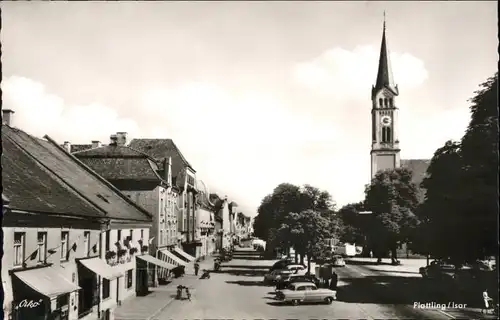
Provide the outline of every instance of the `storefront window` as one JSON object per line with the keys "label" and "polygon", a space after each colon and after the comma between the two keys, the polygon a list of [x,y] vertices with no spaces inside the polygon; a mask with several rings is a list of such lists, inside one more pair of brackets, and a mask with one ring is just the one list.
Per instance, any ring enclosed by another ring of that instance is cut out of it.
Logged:
{"label": "storefront window", "polygon": [[102,278],[102,296],[103,300],[109,298],[110,296],[110,281],[104,278]]}
{"label": "storefront window", "polygon": [[132,287],[133,279],[133,269],[127,271],[127,277],[126,288],[129,289]]}

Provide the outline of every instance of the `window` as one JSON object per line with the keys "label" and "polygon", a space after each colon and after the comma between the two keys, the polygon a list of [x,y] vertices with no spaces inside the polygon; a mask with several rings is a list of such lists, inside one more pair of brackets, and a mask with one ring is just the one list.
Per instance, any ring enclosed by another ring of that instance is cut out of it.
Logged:
{"label": "window", "polygon": [[163,238],[164,230],[162,229],[161,228],[160,233],[158,244],[160,247],[163,243]]}
{"label": "window", "polygon": [[121,230],[117,230],[117,241],[120,241],[121,239]]}
{"label": "window", "polygon": [[64,307],[69,305],[69,294],[62,294],[57,297],[57,309],[60,309]]}
{"label": "window", "polygon": [[25,257],[24,247],[25,245],[25,233],[23,232],[15,232],[14,237],[14,266],[20,266],[23,264]]}
{"label": "window", "polygon": [[110,230],[107,230],[105,234],[105,250],[106,252],[110,250]]}
{"label": "window", "polygon": [[131,269],[127,271],[126,288],[129,289],[132,287],[133,281],[133,269]]}
{"label": "window", "polygon": [[143,239],[144,239],[144,231],[145,230],[141,229],[140,234],[141,235],[140,238]]}
{"label": "window", "polygon": [[61,233],[61,247],[60,258],[62,261],[66,261],[68,257],[67,258],[68,250],[69,233],[68,231],[64,231],[62,232]]}
{"label": "window", "polygon": [[306,287],[304,286],[300,286],[302,287],[298,287],[297,286],[296,291],[305,291],[306,289]]}
{"label": "window", "polygon": [[389,98],[389,107],[392,108],[393,106],[393,98]]}
{"label": "window", "polygon": [[382,108],[383,108],[383,100],[381,97],[379,100],[379,107]]}
{"label": "window", "polygon": [[45,232],[38,232],[37,240],[38,246],[38,262],[44,263],[46,261],[47,251],[47,233]]}
{"label": "window", "polygon": [[102,278],[102,298],[105,299],[109,298],[110,296],[110,281],[104,278]]}
{"label": "window", "polygon": [[129,240],[130,242],[133,241],[133,229],[130,229],[130,231],[129,238],[130,236]]}
{"label": "window", "polygon": [[89,231],[85,231],[84,234],[84,255],[87,256],[90,254],[90,233]]}
{"label": "window", "polygon": [[386,109],[388,106],[388,99],[386,98],[384,98],[384,105]]}

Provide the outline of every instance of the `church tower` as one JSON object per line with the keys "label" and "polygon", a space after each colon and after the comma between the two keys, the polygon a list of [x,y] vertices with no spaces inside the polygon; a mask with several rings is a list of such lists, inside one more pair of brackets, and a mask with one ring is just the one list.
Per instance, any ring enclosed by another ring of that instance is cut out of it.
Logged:
{"label": "church tower", "polygon": [[384,14],[383,31],[376,84],[372,88],[372,143],[370,155],[371,155],[371,177],[373,178],[378,171],[400,167],[400,154],[397,125],[398,125],[398,114],[399,110],[396,102],[396,98],[399,94],[398,88],[395,84],[391,68],[389,51],[387,46],[386,33],[385,12]]}

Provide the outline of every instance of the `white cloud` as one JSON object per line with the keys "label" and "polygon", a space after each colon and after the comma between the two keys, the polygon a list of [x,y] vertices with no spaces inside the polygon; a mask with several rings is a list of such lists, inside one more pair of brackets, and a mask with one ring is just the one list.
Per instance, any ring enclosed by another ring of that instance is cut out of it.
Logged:
{"label": "white cloud", "polygon": [[[323,94],[332,98],[336,97],[341,100],[350,99],[359,99],[360,93],[363,93],[362,98],[366,102],[366,96],[375,80],[377,72],[379,51],[370,46],[360,46],[351,51],[337,47],[327,51],[311,61],[300,63],[294,68],[293,73],[294,79],[299,83],[309,88],[315,92]],[[395,79],[399,86],[407,90],[417,87],[423,83],[428,77],[428,73],[422,61],[408,53],[391,53],[391,64]]]}
{"label": "white cloud", "polygon": [[[261,199],[280,182],[309,183],[328,190],[339,204],[362,200],[364,187],[370,177],[370,94],[377,70],[378,51],[366,46],[349,51],[339,48],[329,50],[312,61],[301,63],[293,68],[292,78],[300,86],[290,88],[289,96],[281,99],[255,90],[232,92],[225,88],[205,83],[188,83],[173,87],[149,87],[142,91],[129,93],[132,101],[138,101],[136,108],[139,116],[134,119],[122,118],[118,109],[97,103],[85,106],[69,105],[56,95],[46,92],[42,84],[22,77],[11,77],[2,82],[4,107],[14,109],[16,126],[38,136],[48,134],[59,141],[69,140],[73,143],[88,143],[96,138],[106,142],[111,134],[118,131],[127,131],[131,137],[173,138],[210,190],[214,190],[235,200],[245,212],[253,215]],[[393,53],[392,68],[402,93],[397,102],[400,107],[400,136],[403,158],[420,158],[431,157],[435,149],[448,139],[460,137],[468,120],[467,109],[442,111],[434,105],[419,105],[422,100],[433,100],[422,97],[422,87],[428,76],[424,63],[413,55]],[[297,112],[296,97],[303,93],[309,104]]]}

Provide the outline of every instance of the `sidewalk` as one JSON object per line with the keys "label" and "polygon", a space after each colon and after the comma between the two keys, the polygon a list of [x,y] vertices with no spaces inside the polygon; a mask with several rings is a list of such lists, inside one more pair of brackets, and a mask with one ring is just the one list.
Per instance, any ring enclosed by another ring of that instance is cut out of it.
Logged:
{"label": "sidewalk", "polygon": [[182,277],[173,279],[171,283],[168,284],[150,288],[151,293],[143,297],[132,297],[122,302],[122,305],[117,307],[115,310],[115,320],[151,320],[168,306],[171,302],[175,300],[177,287],[179,285],[183,285],[189,288],[194,292],[199,283],[204,280],[198,280],[201,275],[201,270],[206,269],[212,270],[214,258],[211,256],[207,256],[204,261],[200,261],[200,272],[198,276],[194,276],[194,268],[192,263],[186,267],[186,274]]}

